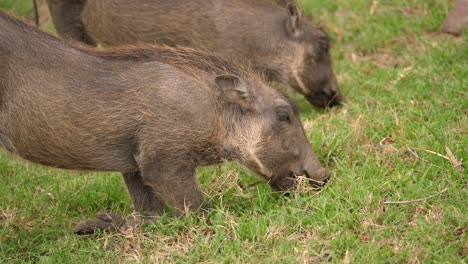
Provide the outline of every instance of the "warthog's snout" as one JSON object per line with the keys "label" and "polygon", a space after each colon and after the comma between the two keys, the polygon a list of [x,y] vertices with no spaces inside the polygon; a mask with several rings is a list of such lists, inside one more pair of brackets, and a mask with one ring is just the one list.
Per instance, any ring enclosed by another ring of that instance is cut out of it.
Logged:
{"label": "warthog's snout", "polygon": [[318,92],[314,93],[310,95],[306,96],[307,100],[312,104],[323,108],[338,106],[342,104],[344,100],[344,97],[340,91],[338,83],[335,81],[333,81],[328,84],[329,85]]}
{"label": "warthog's snout", "polygon": [[309,179],[310,184],[314,187],[322,187],[326,184],[330,177],[330,172],[323,168],[318,169],[320,170],[314,171],[304,171],[304,175]]}
{"label": "warthog's snout", "polygon": [[330,93],[328,97],[328,101],[326,106],[331,107],[341,105],[344,100],[344,98],[340,91],[340,90],[337,83],[336,82],[332,84],[330,88]]}
{"label": "warthog's snout", "polygon": [[280,191],[288,191],[294,189],[296,182],[296,176],[304,176],[308,178],[310,183],[312,187],[317,188],[321,188],[325,186],[330,177],[330,173],[324,168],[312,162],[309,164],[305,163],[305,166],[300,169],[296,168],[298,167],[290,169],[286,174],[275,176],[269,183],[275,190]]}

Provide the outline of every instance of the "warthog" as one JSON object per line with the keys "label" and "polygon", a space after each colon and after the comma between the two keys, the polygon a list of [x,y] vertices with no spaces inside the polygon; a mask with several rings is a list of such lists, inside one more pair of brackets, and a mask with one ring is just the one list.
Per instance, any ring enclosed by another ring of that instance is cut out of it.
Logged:
{"label": "warthog", "polygon": [[287,4],[277,4],[264,0],[174,0],[170,1],[160,0],[47,0],[54,23],[60,35],[90,44],[97,42],[107,46],[114,46],[137,43],[152,43],[156,42],[172,46],[181,45],[212,51],[226,58],[234,59],[247,58],[257,70],[263,72],[269,79],[287,84],[306,97],[310,103],[320,107],[326,107],[340,104],[343,99],[332,66],[332,62],[329,51],[330,46],[327,34],[321,29],[303,17],[297,5],[289,0]]}
{"label": "warthog", "polygon": [[454,4],[452,9],[446,17],[442,26],[442,32],[450,34],[457,35],[461,34],[462,30],[468,27],[468,0],[457,0]]}
{"label": "warthog", "polygon": [[[304,132],[293,104],[283,95],[269,86],[247,66],[237,66],[215,56],[188,48],[176,48],[157,46],[147,46],[103,51],[74,47],[0,12],[0,131],[0,145],[27,160],[41,164],[66,169],[122,172],[136,212],[146,215],[155,215],[161,212],[166,203],[181,212],[187,208],[191,210],[206,207],[194,175],[196,166],[220,163],[225,160],[237,161],[266,179],[276,191],[293,189],[295,175],[305,175],[312,181],[325,182],[330,175],[320,164]],[[106,229],[114,225],[109,219],[99,219],[80,226],[78,232],[91,232],[95,227]]]}

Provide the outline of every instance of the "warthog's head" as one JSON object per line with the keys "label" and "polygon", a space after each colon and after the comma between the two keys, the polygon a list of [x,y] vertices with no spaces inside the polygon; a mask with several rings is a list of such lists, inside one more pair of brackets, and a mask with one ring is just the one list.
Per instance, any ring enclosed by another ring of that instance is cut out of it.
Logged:
{"label": "warthog's head", "polygon": [[335,74],[333,70],[331,57],[329,52],[330,46],[329,36],[321,29],[306,19],[303,19],[302,15],[296,4],[291,2],[287,4],[287,13],[282,22],[284,28],[283,35],[283,39],[278,50],[278,58],[287,59],[286,65],[279,68],[275,75],[293,87],[298,92],[304,95],[311,104],[325,108],[341,104],[343,100]]}
{"label": "warthog's head", "polygon": [[233,75],[222,75],[215,78],[226,102],[223,119],[226,131],[225,144],[228,149],[233,149],[234,158],[258,174],[266,178],[275,190],[288,190],[293,188],[296,176],[307,176],[314,185],[322,185],[329,179],[329,172],[321,165],[308,140],[298,116],[298,112],[288,98],[259,80],[245,80]]}

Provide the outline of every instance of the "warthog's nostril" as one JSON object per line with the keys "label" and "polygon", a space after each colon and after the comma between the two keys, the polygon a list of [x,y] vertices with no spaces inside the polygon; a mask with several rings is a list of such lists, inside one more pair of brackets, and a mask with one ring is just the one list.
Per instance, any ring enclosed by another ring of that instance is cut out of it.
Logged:
{"label": "warthog's nostril", "polygon": [[332,95],[329,99],[328,104],[327,102],[327,107],[331,107],[339,105],[343,102],[342,101],[339,94],[335,91],[334,92],[333,90]]}

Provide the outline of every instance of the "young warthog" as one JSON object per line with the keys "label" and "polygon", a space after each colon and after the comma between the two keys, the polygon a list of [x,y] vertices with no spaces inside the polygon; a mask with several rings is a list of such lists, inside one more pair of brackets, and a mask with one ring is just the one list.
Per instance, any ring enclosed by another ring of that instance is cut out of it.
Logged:
{"label": "young warthog", "polygon": [[265,0],[143,0],[96,0],[92,1],[76,0],[47,0],[53,20],[59,33],[64,37],[78,40],[90,44],[97,42],[107,46],[113,46],[143,42],[148,43],[156,42],[172,46],[183,45],[199,49],[209,50],[231,59],[248,58],[256,69],[264,73],[269,79],[287,84],[306,97],[310,103],[320,107],[327,107],[340,104],[343,99],[333,70],[329,49],[329,38],[325,32],[303,17],[297,6],[292,1],[281,5]]}
{"label": "young warthog", "polygon": [[[8,150],[30,161],[61,168],[79,170],[114,171],[122,172],[136,211],[142,214],[155,215],[167,204],[181,212],[187,207],[193,211],[205,204],[194,176],[196,166],[220,163],[224,160],[235,160],[262,176],[277,190],[293,189],[295,175],[305,175],[312,181],[325,182],[330,175],[320,164],[307,139],[294,107],[285,96],[268,86],[246,66],[235,66],[218,57],[191,49],[154,46],[100,51],[69,46],[61,41],[0,12],[0,144]],[[94,227],[109,228],[114,224],[108,219],[99,219],[80,226],[77,232],[90,232]]]}

